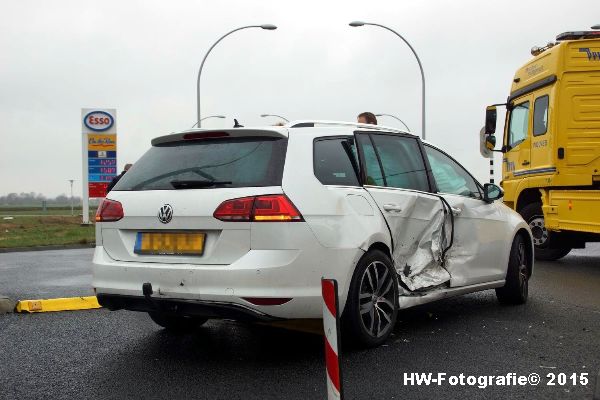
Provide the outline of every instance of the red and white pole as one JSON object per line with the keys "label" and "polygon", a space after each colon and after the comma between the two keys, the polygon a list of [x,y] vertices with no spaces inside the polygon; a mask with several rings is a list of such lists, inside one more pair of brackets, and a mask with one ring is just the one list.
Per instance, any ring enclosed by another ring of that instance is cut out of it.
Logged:
{"label": "red and white pole", "polygon": [[325,351],[327,378],[327,400],[343,399],[340,363],[339,364],[340,354],[339,347],[340,343],[339,316],[338,289],[336,280],[322,278],[323,316],[323,322],[325,338]]}

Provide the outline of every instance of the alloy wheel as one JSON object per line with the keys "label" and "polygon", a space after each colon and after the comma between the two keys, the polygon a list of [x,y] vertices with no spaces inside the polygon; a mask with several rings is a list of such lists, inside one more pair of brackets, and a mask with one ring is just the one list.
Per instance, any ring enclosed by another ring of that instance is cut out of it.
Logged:
{"label": "alloy wheel", "polygon": [[361,320],[364,328],[372,337],[380,337],[386,334],[392,327],[392,322],[395,310],[395,303],[393,286],[394,280],[389,268],[383,263],[379,261],[373,261],[365,270],[361,279],[359,294],[359,307]]}

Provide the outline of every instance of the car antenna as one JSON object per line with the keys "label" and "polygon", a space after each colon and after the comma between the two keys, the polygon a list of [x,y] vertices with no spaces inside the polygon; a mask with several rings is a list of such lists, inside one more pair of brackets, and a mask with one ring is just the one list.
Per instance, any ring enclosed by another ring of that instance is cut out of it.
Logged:
{"label": "car antenna", "polygon": [[244,127],[243,125],[239,124],[238,120],[236,119],[234,119],[234,128],[239,128]]}

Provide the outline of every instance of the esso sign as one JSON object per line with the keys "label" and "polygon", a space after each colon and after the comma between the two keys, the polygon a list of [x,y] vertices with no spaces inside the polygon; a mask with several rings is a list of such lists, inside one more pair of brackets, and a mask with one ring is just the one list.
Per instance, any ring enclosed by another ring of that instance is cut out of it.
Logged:
{"label": "esso sign", "polygon": [[102,111],[93,111],[84,116],[84,123],[86,127],[93,131],[99,132],[108,130],[113,126],[114,122],[113,116],[106,112]]}

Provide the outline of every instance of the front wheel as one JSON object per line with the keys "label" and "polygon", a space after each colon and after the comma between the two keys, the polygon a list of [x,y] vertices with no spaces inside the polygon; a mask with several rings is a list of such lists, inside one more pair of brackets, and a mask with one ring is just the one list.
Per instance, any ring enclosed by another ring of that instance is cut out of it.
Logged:
{"label": "front wheel", "polygon": [[506,277],[506,281],[504,286],[496,289],[496,294],[499,301],[504,304],[523,304],[527,301],[528,295],[528,284],[531,268],[531,259],[529,255],[530,248],[526,243],[522,235],[518,234],[513,241],[510,253]]}
{"label": "front wheel", "polygon": [[528,224],[532,232],[534,248],[535,258],[542,261],[552,261],[557,260],[565,256],[571,251],[571,247],[558,247],[557,233],[548,231],[545,226],[541,203],[531,203],[521,209],[520,213],[523,218]]}
{"label": "front wheel", "polygon": [[155,323],[169,331],[178,332],[188,332],[193,330],[199,327],[204,324],[208,320],[205,318],[192,317],[173,315],[166,314],[159,312],[148,312],[149,316]]}
{"label": "front wheel", "polygon": [[365,254],[358,263],[352,278],[342,319],[345,331],[349,335],[352,342],[364,347],[377,347],[386,341],[395,326],[398,308],[398,289],[397,274],[389,257],[384,253],[378,250],[372,250]]}

